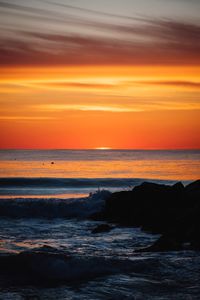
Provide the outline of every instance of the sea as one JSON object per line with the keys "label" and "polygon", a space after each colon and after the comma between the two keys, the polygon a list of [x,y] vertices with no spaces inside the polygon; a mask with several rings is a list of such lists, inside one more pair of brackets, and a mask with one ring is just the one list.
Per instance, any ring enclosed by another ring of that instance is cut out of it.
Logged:
{"label": "sea", "polygon": [[[93,234],[91,230],[104,222],[90,220],[90,215],[99,211],[103,208],[107,197],[113,192],[130,190],[145,181],[172,185],[180,180],[184,185],[200,178],[200,150],[105,150],[0,150],[0,256],[9,256],[26,251],[32,253],[39,250],[43,252],[44,260],[40,263],[33,261],[35,273],[56,279],[55,284],[51,279],[51,284],[27,284],[22,280],[17,284],[13,281],[6,285],[4,279],[0,274],[0,299],[11,300],[27,299],[90,300],[147,299],[166,300],[185,299],[189,300],[200,299],[200,253],[196,251],[178,251],[159,253],[135,252],[135,250],[151,245],[159,236],[142,231],[138,228],[122,227],[112,224],[113,228],[110,232]],[[55,253],[55,259],[49,259],[49,253]],[[16,279],[21,275],[20,270],[16,274]],[[63,260],[65,254],[71,259]]]}

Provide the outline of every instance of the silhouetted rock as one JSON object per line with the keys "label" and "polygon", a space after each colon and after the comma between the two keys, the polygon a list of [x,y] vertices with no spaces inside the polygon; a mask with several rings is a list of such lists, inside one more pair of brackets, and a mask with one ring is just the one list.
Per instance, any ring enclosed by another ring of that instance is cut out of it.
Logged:
{"label": "silhouetted rock", "polygon": [[174,251],[181,250],[183,249],[181,244],[174,236],[166,235],[167,236],[162,236],[152,245],[146,248],[140,249],[135,252],[155,252],[170,251]]}
{"label": "silhouetted rock", "polygon": [[110,231],[113,227],[107,224],[101,224],[99,225],[92,230],[92,233],[96,234],[97,233],[106,232]]}
{"label": "silhouetted rock", "polygon": [[164,251],[185,249],[185,245],[191,249],[200,249],[200,179],[184,187],[183,184],[179,182],[171,186],[167,185],[145,182],[140,185],[135,187],[132,191],[125,191],[113,193],[106,201],[104,210],[95,216],[96,219],[108,221],[127,226],[140,227],[144,230],[154,233],[158,233],[163,234],[152,246],[146,249],[146,251]]}
{"label": "silhouetted rock", "polygon": [[184,187],[181,182],[172,186],[145,182],[135,188],[131,191],[126,191],[113,193],[106,201],[104,212],[98,215],[103,219],[121,224],[130,226],[141,227],[145,230],[157,233],[161,233],[168,230],[169,226],[173,227],[178,214],[184,207]]}
{"label": "silhouetted rock", "polygon": [[172,229],[169,225],[168,231],[163,234],[154,244],[146,249],[142,249],[145,251],[159,251],[182,250],[188,249],[193,250],[200,250],[200,189],[200,182],[199,180],[192,183],[185,187],[183,201],[184,205],[182,210],[177,213],[175,225]]}
{"label": "silhouetted rock", "polygon": [[189,184],[185,187],[185,191],[187,196],[194,199],[197,199],[198,196],[200,200],[200,180],[196,180],[198,181],[195,181]]}

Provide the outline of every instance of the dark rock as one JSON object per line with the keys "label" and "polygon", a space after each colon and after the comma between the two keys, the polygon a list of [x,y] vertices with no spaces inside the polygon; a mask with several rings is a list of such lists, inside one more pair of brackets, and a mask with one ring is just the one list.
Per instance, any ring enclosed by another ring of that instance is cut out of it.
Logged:
{"label": "dark rock", "polygon": [[140,249],[135,252],[158,252],[169,251],[173,251],[182,250],[183,249],[182,245],[180,241],[176,239],[176,237],[168,235],[164,236],[162,236],[152,245],[146,248]]}
{"label": "dark rock", "polygon": [[93,235],[94,234],[104,232],[109,232],[113,227],[107,224],[101,224],[99,225],[92,230]]}
{"label": "dark rock", "polygon": [[[45,246],[31,251],[26,251],[16,254],[7,254],[0,256],[0,276],[6,285],[16,285],[37,284],[35,285],[46,284],[50,284],[53,282],[59,282],[59,280],[62,280],[63,275],[62,270],[62,266],[66,264],[70,261],[71,257],[63,252],[60,253],[57,249],[50,247]],[[61,268],[58,267],[61,266]]]}
{"label": "dark rock", "polygon": [[195,250],[200,250],[200,199],[199,195],[200,187],[200,181],[196,181],[186,187],[185,189],[184,202],[185,200],[184,206],[183,204],[184,209],[177,211],[175,226],[172,229],[169,225],[168,231],[163,233],[163,235],[151,246],[143,251],[161,251],[182,250],[186,249]]}
{"label": "dark rock", "polygon": [[170,185],[158,184],[149,182],[145,182],[140,185],[135,187],[132,191],[125,191],[113,193],[106,200],[104,210],[99,213],[95,216],[95,220],[104,220],[127,226],[140,227],[144,230],[154,233],[162,234],[158,241],[144,251],[159,251],[180,250],[184,248],[186,244],[188,248],[196,250],[200,249],[200,179],[184,187],[182,183],[179,182],[171,186]]}
{"label": "dark rock", "polygon": [[175,191],[175,190],[179,191],[184,192],[184,184],[183,186],[182,182],[178,182],[172,186],[173,190]]}
{"label": "dark rock", "polygon": [[135,188],[131,191],[127,191],[114,193],[106,200],[105,208],[101,215],[101,220],[103,215],[105,220],[115,222],[124,225],[140,227],[148,231],[157,233],[161,233],[168,230],[170,226],[172,229],[175,224],[178,213],[179,212],[184,209],[184,187],[181,182],[172,186],[145,182]]}
{"label": "dark rock", "polygon": [[198,181],[195,181],[191,183],[185,187],[185,191],[187,196],[194,199],[195,198],[196,200],[198,196],[200,199],[200,180],[196,180]]}

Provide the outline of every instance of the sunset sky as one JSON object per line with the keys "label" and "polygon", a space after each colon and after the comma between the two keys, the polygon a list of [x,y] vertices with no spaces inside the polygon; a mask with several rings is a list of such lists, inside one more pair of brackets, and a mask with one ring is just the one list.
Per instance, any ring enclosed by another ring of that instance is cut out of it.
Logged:
{"label": "sunset sky", "polygon": [[0,0],[0,145],[1,149],[18,148],[92,149],[102,147],[121,149],[175,149],[200,148],[200,0],[194,0],[70,0]]}

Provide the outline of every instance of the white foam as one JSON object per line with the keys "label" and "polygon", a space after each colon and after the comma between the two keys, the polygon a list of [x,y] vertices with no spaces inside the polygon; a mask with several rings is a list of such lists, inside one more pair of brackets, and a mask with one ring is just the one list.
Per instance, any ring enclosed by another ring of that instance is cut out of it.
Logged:
{"label": "white foam", "polygon": [[110,192],[106,190],[101,190],[89,195],[89,196],[84,198],[64,199],[53,199],[49,198],[43,199],[32,199],[27,198],[15,199],[4,199],[0,201],[0,215],[7,217],[21,217],[50,218],[75,217],[80,218],[87,217],[92,214],[101,210],[105,202],[105,200],[110,194]]}

